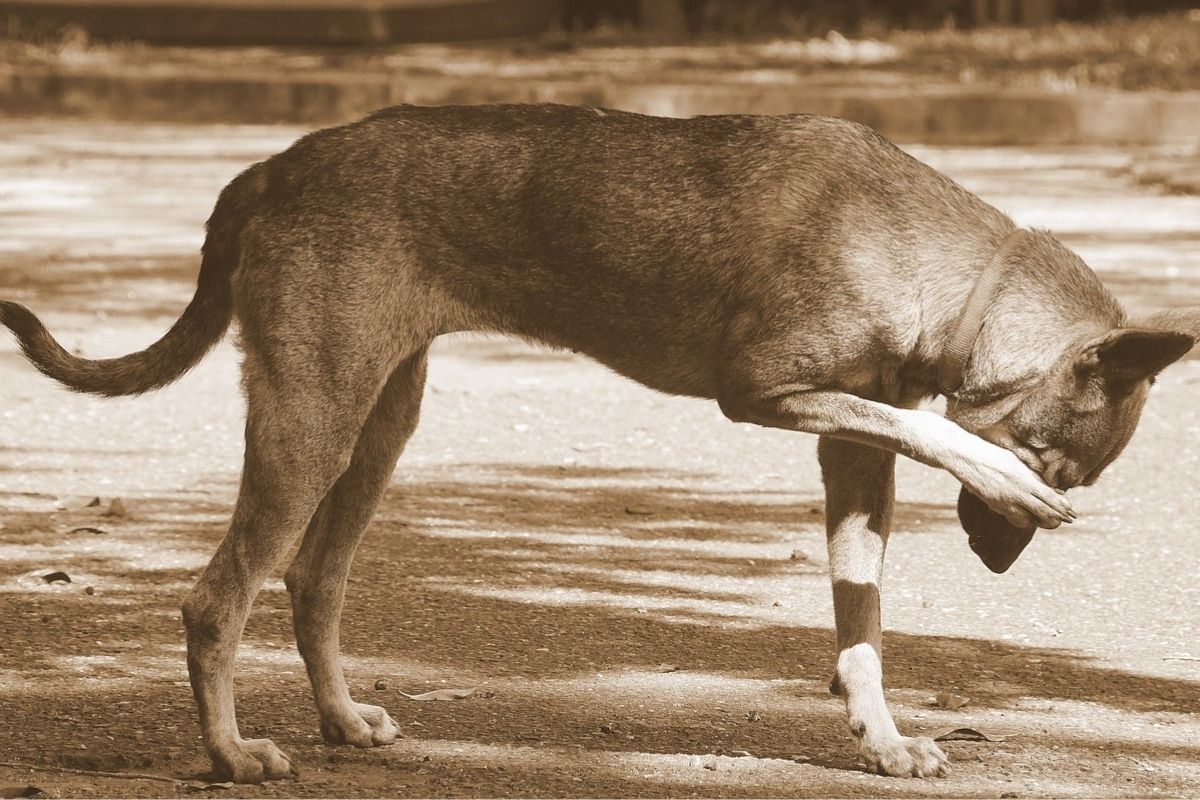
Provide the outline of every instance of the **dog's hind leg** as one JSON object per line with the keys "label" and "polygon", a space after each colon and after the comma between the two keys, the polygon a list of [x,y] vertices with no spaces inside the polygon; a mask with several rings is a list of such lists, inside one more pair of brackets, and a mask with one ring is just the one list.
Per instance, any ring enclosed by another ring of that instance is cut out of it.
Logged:
{"label": "dog's hind leg", "polygon": [[[332,329],[328,336],[315,334],[302,306],[298,315],[285,312],[271,320],[276,336],[264,336],[253,320],[243,327],[246,355],[243,365],[247,399],[246,448],[243,475],[230,529],[182,607],[187,634],[189,674],[199,709],[204,743],[219,774],[242,784],[290,775],[290,761],[268,739],[242,740],[234,713],[233,670],[236,651],[252,602],[264,580],[305,528],[323,497],[349,464],[358,436],[393,364],[366,354],[352,359],[347,350],[360,342],[346,331]],[[339,369],[320,369],[322,357],[341,348]]]}
{"label": "dog's hind leg", "polygon": [[286,573],[286,584],[291,595],[297,644],[307,667],[319,713],[321,733],[329,743],[368,747],[392,743],[399,733],[384,708],[353,702],[342,671],[339,649],[339,625],[346,583],[354,553],[410,435],[416,427],[425,378],[427,349],[423,348],[407,359],[392,373],[360,435],[350,465],[322,501],[308,527],[298,553]]}
{"label": "dog's hind leg", "polygon": [[818,452],[826,490],[827,537],[837,634],[838,662],[831,690],[845,699],[851,730],[859,750],[873,770],[892,776],[929,776],[946,774],[946,757],[931,739],[901,737],[887,708],[882,686],[882,639],[880,617],[880,589],[884,554],[894,506],[894,454],[861,444],[821,436]]}

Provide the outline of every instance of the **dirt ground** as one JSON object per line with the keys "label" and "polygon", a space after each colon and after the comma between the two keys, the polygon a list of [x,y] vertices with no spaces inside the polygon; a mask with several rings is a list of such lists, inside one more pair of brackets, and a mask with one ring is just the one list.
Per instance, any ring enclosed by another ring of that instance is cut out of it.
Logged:
{"label": "dirt ground", "polygon": [[[947,475],[907,462],[900,464],[898,518],[885,575],[886,692],[902,732],[931,734],[969,725],[1004,741],[945,743],[954,767],[948,779],[915,781],[868,775],[850,748],[841,703],[826,692],[834,661],[820,488],[812,437],[727,423],[714,404],[654,394],[573,355],[534,350],[510,341],[467,338],[440,342],[433,358],[422,420],[356,562],[342,631],[349,680],[359,700],[385,705],[407,734],[399,744],[369,752],[324,746],[291,630],[286,591],[277,577],[260,594],[241,649],[236,692],[243,735],[272,737],[301,770],[301,781],[202,790],[206,765],[186,675],[179,603],[223,533],[238,478],[242,416],[234,349],[227,343],[181,382],[146,398],[105,400],[68,394],[32,372],[4,336],[0,353],[0,790],[34,785],[50,796],[716,796],[1175,797],[1200,795],[1200,543],[1200,361],[1194,357],[1162,375],[1131,446],[1096,487],[1071,492],[1081,520],[1064,532],[1041,532],[1009,574],[995,577],[976,560],[954,518],[957,484]],[[298,131],[0,122],[0,295],[30,304],[70,348],[107,356],[145,346],[163,331],[190,295],[202,223],[221,184],[247,163],[283,147]],[[1134,309],[1200,302],[1200,198],[1160,195],[1122,172],[1137,154],[1112,150],[913,150],[1026,223],[1056,229]],[[413,702],[400,693],[477,687],[474,696],[453,702]],[[943,690],[971,700],[955,712],[929,704]],[[68,573],[71,583],[46,583],[52,571]],[[160,777],[102,777],[68,770]]]}

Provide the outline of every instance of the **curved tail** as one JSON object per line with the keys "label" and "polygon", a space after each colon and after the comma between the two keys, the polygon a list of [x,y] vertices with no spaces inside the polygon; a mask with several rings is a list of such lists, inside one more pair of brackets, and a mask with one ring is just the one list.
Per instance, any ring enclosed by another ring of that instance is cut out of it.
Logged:
{"label": "curved tail", "polygon": [[260,191],[256,165],[240,175],[224,189],[208,222],[196,292],[185,311],[164,336],[144,350],[117,358],[93,360],[75,356],[62,347],[33,313],[18,303],[0,300],[0,321],[15,334],[25,355],[39,371],[75,391],[106,396],[134,395],[160,388],[177,379],[198,363],[221,338],[229,326],[232,315],[231,276],[238,266],[240,233],[246,216],[251,211]]}

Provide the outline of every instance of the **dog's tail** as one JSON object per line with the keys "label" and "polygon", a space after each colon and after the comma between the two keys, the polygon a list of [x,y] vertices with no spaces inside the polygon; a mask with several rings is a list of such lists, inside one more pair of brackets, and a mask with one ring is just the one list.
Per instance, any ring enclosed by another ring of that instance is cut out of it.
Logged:
{"label": "dog's tail", "polygon": [[25,355],[39,371],[75,391],[106,396],[134,395],[160,388],[177,379],[199,362],[221,338],[229,326],[232,315],[231,277],[238,265],[240,233],[246,217],[253,210],[253,202],[262,191],[257,165],[240,175],[223,190],[208,222],[196,292],[184,312],[164,336],[144,350],[116,358],[95,360],[78,357],[65,350],[53,337],[38,318],[25,307],[14,302],[0,300],[0,321],[15,334]]}

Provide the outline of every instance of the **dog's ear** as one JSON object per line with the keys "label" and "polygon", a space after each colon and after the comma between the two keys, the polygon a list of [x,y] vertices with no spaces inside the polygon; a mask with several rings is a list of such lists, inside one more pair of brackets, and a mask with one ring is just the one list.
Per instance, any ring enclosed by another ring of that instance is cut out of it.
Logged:
{"label": "dog's ear", "polygon": [[960,491],[957,509],[961,525],[969,536],[969,546],[989,569],[997,574],[1004,573],[1015,561],[1034,536],[1037,527],[1018,528],[1009,523],[1005,517],[993,511],[981,500],[964,487]]}
{"label": "dog's ear", "polygon": [[1189,333],[1147,325],[1115,329],[1083,345],[1075,359],[1075,372],[1086,377],[1102,377],[1110,386],[1128,386],[1153,376],[1188,352],[1195,344],[1197,338]]}

